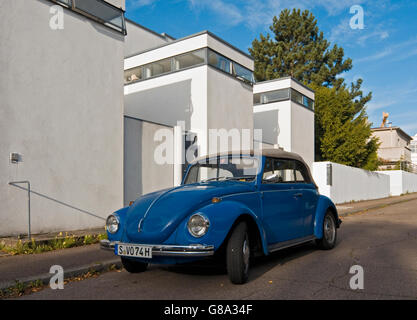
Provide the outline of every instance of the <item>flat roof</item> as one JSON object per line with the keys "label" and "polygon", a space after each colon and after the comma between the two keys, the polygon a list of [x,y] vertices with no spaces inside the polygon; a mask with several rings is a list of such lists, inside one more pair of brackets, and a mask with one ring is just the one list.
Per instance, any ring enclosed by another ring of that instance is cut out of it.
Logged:
{"label": "flat roof", "polygon": [[315,93],[315,91],[301,82],[291,76],[285,76],[287,77],[283,77],[275,79],[268,80],[256,82],[256,85],[261,85],[266,83],[270,83],[279,81],[286,80],[290,79],[291,80],[308,90],[313,93]]}
{"label": "flat roof", "polygon": [[412,140],[414,139],[399,127],[395,126],[393,127],[381,127],[371,128],[372,133],[373,132],[382,131],[388,131],[393,130],[398,131],[403,135],[410,140]]}
{"label": "flat roof", "polygon": [[181,38],[154,47],[144,50],[138,52],[130,55],[124,58],[130,58],[146,52],[152,51],[169,45],[192,38],[205,34],[207,34],[224,44],[230,48],[251,59],[252,60],[254,60],[251,56],[240,49],[234,46],[211,32],[207,30],[205,30],[200,32]]}
{"label": "flat roof", "polygon": [[166,39],[166,37],[173,39],[176,39],[172,37],[165,33],[163,33],[161,34],[142,25],[130,19],[126,18],[125,17],[125,21],[134,25],[137,27],[138,27],[163,39]]}

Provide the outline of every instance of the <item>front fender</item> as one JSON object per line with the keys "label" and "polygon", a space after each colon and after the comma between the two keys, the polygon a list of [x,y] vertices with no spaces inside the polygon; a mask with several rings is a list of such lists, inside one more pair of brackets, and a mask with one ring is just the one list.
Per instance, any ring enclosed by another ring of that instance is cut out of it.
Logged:
{"label": "front fender", "polygon": [[187,225],[190,215],[178,226],[175,239],[177,244],[186,244],[184,245],[199,243],[201,244],[214,245],[216,251],[221,246],[237,219],[243,215],[249,215],[255,222],[258,228],[264,253],[268,255],[266,236],[259,216],[251,209],[238,201],[228,200],[224,200],[219,203],[210,204],[193,213],[201,213],[209,219],[210,223],[210,227],[207,233],[200,238],[196,238],[191,235],[188,230]]}
{"label": "front fender", "polygon": [[335,216],[335,220],[337,227],[339,224],[339,219],[336,207],[335,206],[331,199],[325,196],[321,195],[320,194],[318,201],[318,203],[316,209],[314,224],[314,234],[316,238],[321,239],[323,236],[323,223],[324,217],[328,209],[330,209],[334,212]]}

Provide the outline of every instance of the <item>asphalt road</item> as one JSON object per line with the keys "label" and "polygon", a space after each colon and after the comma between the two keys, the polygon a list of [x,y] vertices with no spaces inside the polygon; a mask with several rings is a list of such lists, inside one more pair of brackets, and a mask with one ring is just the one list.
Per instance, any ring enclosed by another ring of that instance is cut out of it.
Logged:
{"label": "asphalt road", "polygon": [[[360,214],[345,217],[339,230],[337,247],[330,251],[317,250],[313,244],[309,244],[279,252],[270,256],[256,260],[252,266],[249,281],[246,285],[232,285],[223,269],[206,263],[197,267],[164,267],[152,265],[147,272],[140,274],[130,274],[125,271],[104,273],[98,277],[67,284],[64,290],[55,290],[47,289],[21,298],[24,299],[208,299],[417,299],[417,199]],[[352,265],[361,265],[364,271],[364,290],[351,290],[349,284],[352,275],[348,273]]]}

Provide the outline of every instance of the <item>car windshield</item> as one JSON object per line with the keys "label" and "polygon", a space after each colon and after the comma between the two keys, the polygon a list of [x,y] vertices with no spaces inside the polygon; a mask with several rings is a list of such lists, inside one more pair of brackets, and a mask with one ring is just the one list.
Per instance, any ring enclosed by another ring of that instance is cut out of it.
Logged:
{"label": "car windshield", "polygon": [[223,156],[212,158],[202,160],[191,166],[185,179],[183,184],[202,183],[212,181],[237,180],[238,181],[248,182],[253,181],[258,173],[260,160],[257,157],[240,155],[230,155],[228,156]]}

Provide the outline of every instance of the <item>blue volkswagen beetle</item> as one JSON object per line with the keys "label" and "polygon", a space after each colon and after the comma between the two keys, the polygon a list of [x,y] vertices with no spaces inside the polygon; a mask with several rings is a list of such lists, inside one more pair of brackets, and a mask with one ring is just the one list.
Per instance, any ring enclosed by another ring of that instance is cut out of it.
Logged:
{"label": "blue volkswagen beetle", "polygon": [[101,240],[101,248],[114,251],[121,259],[123,265],[126,270],[133,273],[145,271],[149,263],[164,264],[177,264],[191,262],[208,256],[219,255],[224,258],[231,283],[240,284],[247,282],[251,257],[259,255],[267,255],[278,250],[315,240],[321,249],[331,249],[336,245],[337,229],[341,223],[335,206],[330,199],[319,194],[308,167],[300,156],[279,150],[273,149],[254,152],[225,153],[197,159],[189,166],[181,186],[155,192],[141,196],[131,205],[111,214],[106,221],[108,240]]}

